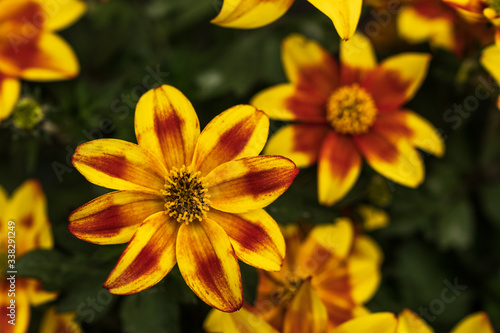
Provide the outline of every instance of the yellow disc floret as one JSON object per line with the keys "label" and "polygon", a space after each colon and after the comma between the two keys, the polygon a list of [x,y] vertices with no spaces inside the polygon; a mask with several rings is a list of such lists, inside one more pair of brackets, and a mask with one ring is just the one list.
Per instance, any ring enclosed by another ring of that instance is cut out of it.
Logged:
{"label": "yellow disc floret", "polygon": [[377,115],[377,109],[374,101],[371,95],[363,88],[356,84],[348,86],[344,86],[336,90],[328,99],[326,117],[331,126],[338,132],[345,134],[349,134],[353,135],[366,133],[374,122]]}
{"label": "yellow disc floret", "polygon": [[166,178],[166,180],[162,194],[165,200],[165,209],[169,216],[175,219],[180,223],[188,224],[196,219],[202,221],[209,209],[210,202],[206,184],[204,182],[200,172],[193,172],[184,166],[178,169],[174,167]]}

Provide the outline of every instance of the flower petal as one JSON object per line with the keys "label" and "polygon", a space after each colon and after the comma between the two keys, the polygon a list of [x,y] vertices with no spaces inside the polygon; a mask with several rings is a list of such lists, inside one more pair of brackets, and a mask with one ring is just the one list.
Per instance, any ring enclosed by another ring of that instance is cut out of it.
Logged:
{"label": "flower petal", "polygon": [[248,213],[238,214],[234,214],[226,213],[213,209],[208,212],[208,217],[222,227],[229,237],[237,258],[252,266],[269,271],[280,271],[285,253],[285,241],[278,225],[272,217],[262,209],[255,210]]}
{"label": "flower petal", "polygon": [[0,121],[1,121],[9,117],[20,95],[21,87],[19,80],[9,77],[5,76],[0,73]]}
{"label": "flower petal", "polygon": [[388,137],[392,137],[396,140],[403,138],[407,139],[415,146],[427,152],[439,157],[443,156],[445,148],[444,143],[440,134],[431,123],[417,114],[411,111],[399,111],[384,114],[379,116],[373,127],[374,130]]}
{"label": "flower petal", "polygon": [[251,333],[279,333],[275,329],[260,317],[254,314],[245,308],[241,308],[241,309],[232,313],[227,313],[214,309],[211,310],[203,324],[203,329],[207,332],[238,333],[240,332]]}
{"label": "flower petal", "polygon": [[188,166],[191,162],[196,142],[198,140],[200,129],[197,115],[190,101],[178,90],[171,86],[163,85],[155,89],[150,90],[141,97],[136,107],[135,120],[135,131],[138,144],[145,149],[150,151],[163,162],[169,171],[173,166],[179,168],[184,165]]}
{"label": "flower petal", "polygon": [[383,262],[384,256],[382,251],[379,245],[370,237],[366,235],[360,234],[355,237],[355,238],[353,247],[349,258],[355,258],[365,260],[369,260],[375,262],[379,265]]}
{"label": "flower petal", "polygon": [[[403,309],[398,317],[398,324],[396,333],[434,333],[434,330],[429,326],[418,316],[413,312],[407,309]],[[481,331],[474,331],[477,332],[483,332]]]}
{"label": "flower petal", "polygon": [[478,312],[468,316],[461,321],[450,333],[479,333],[477,332],[486,333],[495,333],[492,326],[488,315],[484,312]]}
{"label": "flower petal", "polygon": [[295,166],[293,162],[283,157],[270,155],[264,156],[250,157],[225,163],[215,169],[207,175],[206,181],[209,185],[208,192],[210,196],[211,206],[219,210],[232,213],[242,213],[265,207],[271,203],[287,190],[292,183],[299,171]]}
{"label": "flower petal", "polygon": [[211,23],[224,27],[245,29],[249,29],[261,27],[271,23],[275,21],[283,15],[289,8],[292,4],[294,0],[273,0],[269,1],[255,0],[224,0],[221,10],[217,17],[212,20]]}
{"label": "flower petal", "polygon": [[316,91],[326,98],[340,85],[340,76],[338,62],[321,45],[314,41],[307,39],[303,36],[298,34],[292,34],[283,40],[282,45],[282,60],[285,71],[290,82],[295,84],[299,88],[309,88],[306,90],[311,90]]}
{"label": "flower petal", "polygon": [[397,319],[394,314],[385,312],[381,312],[355,318],[346,322],[339,326],[334,330],[334,333],[341,333],[364,332],[391,333],[395,333],[397,325]]}
{"label": "flower petal", "polygon": [[424,178],[424,168],[422,160],[418,152],[412,146],[408,140],[400,139],[394,142],[376,132],[372,132],[367,134],[359,135],[354,137],[356,144],[372,168],[382,175],[396,182],[406,186],[415,188],[421,184]]}
{"label": "flower petal", "polygon": [[318,175],[318,188],[319,202],[324,205],[331,206],[345,196],[355,183],[359,175],[362,166],[360,154],[350,137],[331,131],[327,136],[322,145],[319,158]]}
{"label": "flower petal", "polygon": [[56,307],[52,306],[46,311],[44,316],[40,325],[40,333],[52,333],[56,332],[73,333],[83,333],[81,326],[75,321],[77,313],[56,313]]}
{"label": "flower petal", "polygon": [[104,287],[108,289],[110,293],[122,295],[136,293],[151,287],[161,281],[168,273],[172,269],[176,262],[176,255],[175,253],[177,233],[179,229],[179,225],[176,221],[170,220],[163,210],[154,214],[147,218],[141,225],[136,232],[104,284]]}
{"label": "flower petal", "polygon": [[301,120],[309,122],[322,123],[326,123],[326,109],[327,97],[317,91],[303,87],[297,87],[292,84],[279,84],[262,91],[253,97],[250,103],[257,108],[264,111],[270,118],[278,120]]}
{"label": "flower petal", "polygon": [[[79,73],[79,64],[75,54],[69,44],[57,35],[48,31],[41,31],[37,38],[32,38],[23,42],[16,42],[12,41],[8,42],[0,43],[0,70],[8,75],[18,77],[29,80],[42,81],[49,81],[74,78]],[[14,36],[23,36],[22,32],[25,25],[21,24],[11,24],[8,33]]]}
{"label": "flower petal", "polygon": [[362,4],[362,0],[307,0],[311,3],[331,19],[340,37],[344,40],[350,39],[354,34],[356,30],[361,13]]}
{"label": "flower petal", "polygon": [[221,227],[208,218],[201,222],[193,222],[188,225],[182,224],[178,233],[176,250],[179,269],[187,284],[205,303],[221,311],[232,312],[241,308],[243,304],[243,295],[240,271],[234,251],[229,238]]}
{"label": "flower petal", "polygon": [[329,126],[312,124],[292,124],[281,129],[274,134],[269,141],[265,150],[265,155],[281,155],[290,159],[295,163],[298,168],[309,167],[317,162],[320,152],[321,146],[329,130]]}
{"label": "flower petal", "polygon": [[18,278],[16,281],[15,302],[16,309],[15,325],[10,324],[8,323],[10,311],[7,306],[10,306],[10,299],[14,299],[8,297],[10,286],[10,282],[4,278],[0,283],[0,291],[3,295],[0,299],[0,316],[3,318],[0,322],[0,332],[5,333],[24,333],[28,331],[30,320],[31,312],[28,295],[23,281]]}
{"label": "flower petal", "polygon": [[405,53],[390,57],[382,62],[377,69],[370,72],[361,85],[371,94],[374,99],[379,111],[394,111],[407,102],[414,96],[424,80],[426,76],[431,57],[429,54],[417,53]]}
{"label": "flower petal", "polygon": [[87,8],[85,2],[77,0],[68,0],[55,2],[48,0],[38,0],[42,7],[44,20],[44,28],[51,30],[61,30],[71,25],[81,17],[85,12]]}
{"label": "flower petal", "polygon": [[222,164],[229,161],[250,156],[258,155],[263,149],[268,137],[269,125],[269,119],[264,112],[260,111],[249,105],[238,105],[227,110],[213,119],[205,128],[201,134],[195,149],[193,164],[194,169],[201,171],[203,175],[206,175],[212,170]]}
{"label": "flower petal", "polygon": [[353,300],[358,304],[364,303],[371,299],[379,287],[381,279],[381,275],[378,261],[371,259],[361,259],[358,257],[353,257],[348,259],[347,266],[349,280],[348,284],[351,289],[350,293]]}
{"label": "flower petal", "polygon": [[160,161],[143,148],[135,144],[120,140],[112,139],[99,139],[84,143],[78,146],[72,158],[73,164],[76,168],[88,181],[97,185],[113,189],[123,190],[142,191],[157,194],[163,189],[165,181],[164,177],[167,173],[166,169]]}
{"label": "flower petal", "polygon": [[500,46],[492,45],[487,47],[482,51],[480,61],[481,63],[495,79],[498,82],[500,82],[500,67],[498,63],[498,59],[500,59]]}
{"label": "flower petal", "polygon": [[360,33],[356,33],[350,40],[341,42],[340,48],[341,72],[342,84],[347,85],[361,82],[369,71],[377,66],[377,61],[374,49],[370,40]]}
{"label": "flower petal", "polygon": [[369,205],[365,204],[362,204],[357,207],[356,211],[360,216],[362,220],[363,225],[363,229],[367,231],[371,231],[386,227],[389,223],[390,219],[388,213],[384,209]]}
{"label": "flower petal", "polygon": [[28,278],[23,279],[24,286],[26,289],[30,304],[35,307],[48,302],[52,301],[56,299],[59,294],[55,292],[51,292],[47,291],[42,288],[42,281]]}
{"label": "flower petal", "polygon": [[101,196],[80,207],[69,216],[70,225],[68,227],[69,231],[78,238],[90,242],[97,244],[119,244],[128,242],[141,224],[148,217],[153,214],[164,210],[164,200],[158,195],[129,191],[115,191]]}
{"label": "flower petal", "polygon": [[304,332],[317,333],[321,333],[326,332],[328,321],[328,317],[326,309],[320,299],[319,299],[311,286],[311,280],[308,279],[302,282],[302,283],[290,304],[288,306],[285,317],[283,331],[285,333],[300,333]]}

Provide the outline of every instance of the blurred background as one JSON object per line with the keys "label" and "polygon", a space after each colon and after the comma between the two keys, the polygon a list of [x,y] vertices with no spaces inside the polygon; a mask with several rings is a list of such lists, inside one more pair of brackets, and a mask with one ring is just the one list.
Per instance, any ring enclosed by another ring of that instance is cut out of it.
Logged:
{"label": "blurred background", "polygon": [[[202,332],[202,323],[210,308],[196,297],[186,285],[176,267],[159,285],[135,295],[125,296],[111,295],[101,287],[126,245],[98,246],[78,240],[68,232],[68,215],[75,209],[107,191],[86,181],[71,164],[70,157],[79,144],[96,138],[109,137],[135,142],[134,125],[135,104],[144,92],[161,84],[173,85],[182,91],[194,105],[203,128],[214,116],[234,105],[247,103],[254,94],[269,86],[286,81],[280,59],[280,41],[290,33],[300,33],[318,41],[334,54],[338,54],[339,38],[329,19],[306,1],[297,1],[283,18],[266,27],[250,31],[220,28],[208,22],[220,11],[222,0],[115,0],[103,1],[89,0],[87,14],[75,24],[59,33],[73,46],[81,64],[81,73],[75,80],[53,83],[23,82],[22,96],[34,98],[42,105],[43,119],[32,129],[20,129],[11,119],[0,124],[0,184],[10,193],[28,178],[39,178],[45,192],[56,245],[54,250],[31,252],[18,261],[19,274],[42,279],[45,289],[61,292],[56,304],[58,311],[75,311],[86,332]],[[467,314],[481,310],[488,312],[497,331],[500,326],[500,114],[495,105],[499,87],[479,64],[476,53],[458,56],[447,51],[429,48],[426,43],[410,45],[394,37],[390,18],[373,37],[379,60],[397,52],[410,51],[433,52],[433,57],[427,78],[418,94],[407,106],[429,120],[444,135],[447,151],[443,159],[425,156],[426,180],[417,190],[405,188],[382,178],[365,165],[359,181],[346,198],[331,208],[322,207],[317,202],[316,167],[302,170],[289,191],[267,209],[280,224],[298,223],[306,229],[316,224],[331,223],[336,216],[348,216],[359,222],[363,221],[357,209],[361,203],[386,211],[389,223],[386,227],[367,232],[381,245],[385,256],[381,287],[367,307],[373,311],[399,311],[406,306],[420,315],[438,332],[447,332]],[[254,268],[241,264],[245,298],[250,303],[255,296],[257,274]],[[37,332],[42,313],[49,305],[33,308],[30,332]],[[455,299],[442,308],[437,305],[448,285],[455,286]],[[359,27],[361,31],[375,18],[368,5],[364,10]],[[473,99],[479,86],[491,92],[491,99]],[[271,133],[285,124],[272,121]]]}

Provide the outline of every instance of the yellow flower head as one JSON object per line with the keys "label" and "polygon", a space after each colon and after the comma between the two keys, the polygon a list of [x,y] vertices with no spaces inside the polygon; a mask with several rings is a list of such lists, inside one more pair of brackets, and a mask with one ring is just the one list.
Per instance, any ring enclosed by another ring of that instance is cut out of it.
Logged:
{"label": "yellow flower head", "polygon": [[293,162],[280,156],[257,156],[264,147],[268,134],[269,120],[265,113],[245,104],[232,107],[212,120],[201,133],[197,116],[189,100],[177,89],[165,85],[148,92],[138,101],[135,117],[135,128],[138,144],[112,139],[96,140],[80,145],[73,156],[73,164],[91,183],[118,190],[102,196],[81,207],[71,214],[69,230],[80,239],[99,244],[129,243],[104,285],[111,293],[128,294],[139,292],[156,284],[177,264],[187,284],[206,303],[224,311],[235,311],[243,305],[242,288],[238,259],[258,268],[276,271],[280,269],[285,252],[284,239],[276,222],[262,209],[276,199],[290,186],[298,172]]}
{"label": "yellow flower head", "polygon": [[271,138],[266,150],[266,154],[279,154],[290,158],[300,167],[309,167],[318,161],[318,192],[320,204],[331,205],[341,199],[353,186],[359,176],[363,156],[370,166],[385,177],[406,186],[417,187],[424,179],[423,162],[415,148],[419,148],[440,157],[444,152],[444,146],[440,136],[430,123],[412,111],[404,110],[403,105],[413,97],[425,78],[430,58],[429,54],[405,53],[391,57],[378,64],[370,41],[361,34],[355,34],[352,39],[341,44],[340,65],[328,52],[315,42],[298,35],[291,35],[282,42],[282,61],[290,83],[280,84],[262,91],[253,98],[251,104],[267,113],[273,119],[298,121],[281,129]]}
{"label": "yellow flower head", "polygon": [[0,0],[0,121],[9,116],[20,94],[20,86],[19,79],[34,81],[47,81],[69,79],[75,77],[79,71],[78,61],[71,47],[54,32],[70,25],[80,17],[86,10],[86,4],[79,0],[52,1],[48,0]]}

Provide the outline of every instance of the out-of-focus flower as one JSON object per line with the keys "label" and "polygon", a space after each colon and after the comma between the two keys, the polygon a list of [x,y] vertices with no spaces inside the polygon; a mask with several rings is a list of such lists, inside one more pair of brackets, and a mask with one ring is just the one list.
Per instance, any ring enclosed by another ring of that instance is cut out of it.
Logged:
{"label": "out-of-focus flower", "polygon": [[357,212],[360,216],[361,220],[364,230],[368,231],[372,231],[378,229],[386,227],[390,222],[389,216],[385,210],[381,208],[375,207],[370,205],[362,204],[357,207]]}
{"label": "out-of-focus flower", "polygon": [[325,205],[331,205],[341,199],[355,183],[361,170],[363,156],[371,167],[384,176],[405,186],[416,187],[424,180],[424,166],[416,147],[441,157],[444,152],[444,145],[440,136],[430,123],[412,111],[403,109],[403,105],[414,96],[426,75],[430,58],[428,54],[406,53],[390,57],[378,64],[370,40],[357,33],[350,41],[341,43],[341,67],[320,45],[299,35],[292,35],[284,40],[282,48],[282,58],[286,73],[291,83],[282,84],[266,89],[255,96],[251,103],[274,119],[298,121],[279,130],[270,140],[265,152],[269,154],[279,154],[290,158],[300,167],[307,167],[319,161],[318,183],[319,201]]}
{"label": "out-of-focus flower", "polygon": [[48,81],[69,79],[75,77],[79,71],[78,61],[71,47],[59,36],[55,32],[67,27],[77,20],[87,10],[84,2],[77,0],[58,1],[40,0],[0,0],[0,122],[9,116],[20,94],[20,79],[32,81]]}
{"label": "out-of-focus flower", "polygon": [[46,200],[39,181],[28,180],[19,187],[9,199],[4,189],[0,185],[0,257],[2,261],[0,265],[2,278],[0,282],[0,314],[2,318],[0,322],[0,332],[5,333],[22,333],[27,332],[30,319],[30,305],[36,306],[55,299],[58,294],[45,291],[41,288],[41,281],[16,276],[15,285],[15,326],[8,323],[10,311],[9,307],[13,298],[9,297],[10,282],[5,275],[8,271],[15,270],[16,261],[29,251],[36,249],[50,249],[53,245],[51,230],[46,210]]}
{"label": "out-of-focus flower", "polygon": [[[272,23],[283,15],[289,8],[295,0],[224,0],[222,8],[218,16],[210,22],[225,27],[245,29],[257,28]],[[362,0],[342,0],[338,1],[324,0],[307,0],[331,19],[340,37],[346,40],[350,38],[354,35],[360,17],[362,5]]]}
{"label": "out-of-focus flower", "polygon": [[51,307],[45,312],[40,328],[40,333],[83,333],[81,326],[75,321],[76,313],[56,313],[55,307]]}
{"label": "out-of-focus flower", "polygon": [[[491,45],[483,50],[481,56],[481,60],[480,58],[481,63],[488,71],[499,84],[500,82],[500,47],[495,45]],[[500,97],[498,97],[497,104],[498,108],[500,108]]]}
{"label": "out-of-focus flower", "polygon": [[[434,333],[434,330],[429,326],[417,315],[408,309],[404,309],[397,318],[394,314],[385,312],[370,314],[366,316],[355,318],[337,327],[331,333],[351,333],[366,332],[389,333]],[[488,315],[484,311],[469,315],[465,318],[452,329],[451,333],[494,333]]]}
{"label": "out-of-focus flower", "polygon": [[71,214],[69,230],[80,239],[99,244],[129,243],[104,285],[113,294],[128,294],[135,293],[155,285],[177,264],[187,284],[207,304],[224,311],[235,311],[243,305],[242,287],[238,259],[258,268],[269,270],[280,270],[285,252],[284,240],[278,225],[263,209],[281,195],[292,183],[298,172],[293,162],[280,156],[257,156],[263,148],[268,137],[269,117],[248,104],[233,107],[214,118],[200,134],[198,118],[189,100],[177,89],[165,85],[144,94],[136,107],[135,128],[138,144],[112,139],[95,140],[78,146],[73,157],[73,165],[91,182],[117,191],[106,194],[81,207]]}
{"label": "out-of-focus flower", "polygon": [[289,226],[284,230],[287,252],[282,270],[278,272],[259,271],[259,281],[256,302],[250,309],[256,315],[265,320],[280,332],[324,332],[328,329],[357,316],[369,312],[361,305],[370,299],[378,287],[380,279],[380,266],[382,259],[381,251],[372,239],[363,235],[355,235],[353,225],[348,218],[340,218],[332,225],[315,226],[303,242],[300,232],[296,226]]}
{"label": "out-of-focus flower", "polygon": [[248,333],[278,333],[278,331],[269,324],[259,317],[244,307],[237,311],[232,313],[223,312],[216,309],[212,309],[206,319],[203,325],[204,330],[209,333],[213,332],[226,333],[239,333],[243,332]]}
{"label": "out-of-focus flower", "polygon": [[500,3],[496,0],[443,0],[443,2],[455,8],[467,19],[473,22],[479,22],[490,21],[496,28],[495,39],[498,46],[500,47]]}
{"label": "out-of-focus flower", "polygon": [[20,99],[14,109],[12,122],[15,126],[21,129],[30,130],[34,128],[43,118],[43,114],[42,109],[40,105],[36,100],[29,98]]}

